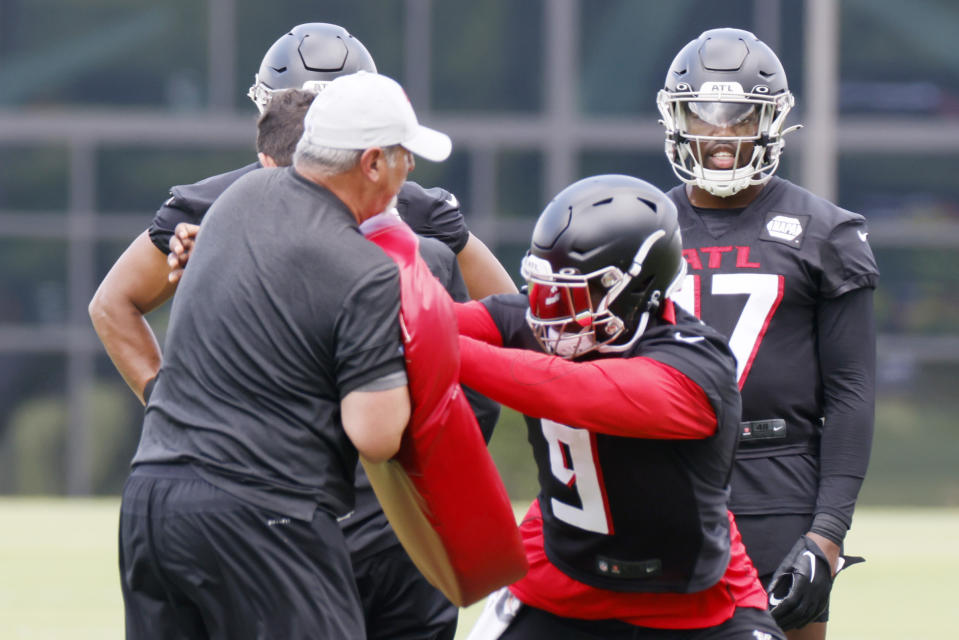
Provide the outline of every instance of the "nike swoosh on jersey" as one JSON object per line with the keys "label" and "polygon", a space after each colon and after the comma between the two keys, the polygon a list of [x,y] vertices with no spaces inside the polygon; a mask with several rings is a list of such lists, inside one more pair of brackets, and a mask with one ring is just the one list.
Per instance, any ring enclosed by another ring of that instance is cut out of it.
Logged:
{"label": "nike swoosh on jersey", "polygon": [[865,232],[857,230],[857,233],[861,241],[866,242],[869,232]]}
{"label": "nike swoosh on jersey", "polygon": [[691,344],[700,342],[706,339],[702,336],[684,336],[678,331],[674,333],[675,339]]}

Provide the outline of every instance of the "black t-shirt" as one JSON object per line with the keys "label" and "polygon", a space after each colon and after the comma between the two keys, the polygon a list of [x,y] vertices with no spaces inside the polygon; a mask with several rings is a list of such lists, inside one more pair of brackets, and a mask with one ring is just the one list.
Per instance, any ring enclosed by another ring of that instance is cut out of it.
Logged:
{"label": "black t-shirt", "polygon": [[226,173],[211,176],[194,184],[173,186],[170,190],[170,196],[157,211],[148,230],[152,243],[165,254],[170,253],[169,242],[177,225],[182,222],[199,225],[214,201],[231,185],[242,176],[262,166],[256,162]]}
{"label": "black t-shirt", "polygon": [[[442,283],[453,299],[460,302],[468,300],[468,294],[454,256],[463,249],[468,239],[469,230],[454,194],[440,188],[425,188],[409,180],[402,187],[397,199],[397,209],[400,215],[420,237],[420,252],[434,276]],[[229,172],[210,177],[196,183],[171,187],[171,196],[156,213],[149,229],[149,234],[155,246],[164,253],[169,253],[169,241],[177,225],[181,222],[200,224],[212,204],[223,191],[242,176],[260,167],[258,162]],[[354,558],[364,557],[399,543],[392,531],[365,476],[361,466],[357,464],[355,512],[341,522]],[[500,413],[500,405],[464,386],[464,390],[486,439],[489,440]]]}
{"label": "black t-shirt", "polygon": [[146,412],[143,435],[133,463],[191,461],[210,482],[246,501],[291,517],[310,519],[317,505],[339,516],[351,510],[357,453],[341,426],[339,402],[347,393],[385,375],[405,371],[398,319],[399,287],[398,268],[382,251],[362,236],[351,213],[333,194],[289,169],[252,171],[234,183],[212,206],[174,300],[161,369]]}
{"label": "black t-shirt", "polygon": [[[468,242],[469,230],[454,194],[437,187],[427,189],[409,180],[402,186],[398,196],[397,211],[417,235],[438,239],[457,255]],[[149,234],[154,245],[165,254],[169,253],[169,241],[178,223],[183,222],[199,225],[210,206],[225,189],[242,176],[260,167],[259,163],[254,163],[229,172],[210,177],[193,184],[173,186],[170,190],[171,197],[156,212],[149,229]]]}
{"label": "black t-shirt", "polygon": [[[837,336],[822,330],[829,306],[848,299],[859,309],[870,309],[848,294],[877,286],[878,270],[867,240],[868,232],[863,216],[842,209],[785,180],[774,176],[750,205],[740,211],[702,211],[691,207],[683,184],[667,193],[678,209],[689,272],[683,287],[672,298],[728,337],[738,363],[737,376],[742,393],[744,425],[732,483],[731,509],[738,514],[783,513],[812,513],[830,502],[836,516],[848,521],[868,458],[872,424],[873,373],[866,364],[851,378],[862,377],[863,387],[832,404],[847,407],[829,417],[825,399],[832,390],[824,388],[823,350],[838,351],[847,347],[828,343]],[[847,475],[855,485],[839,491],[847,496],[821,494],[820,446],[825,418],[831,428],[846,433],[846,453],[840,456],[846,468],[827,471],[826,475]],[[871,319],[863,317],[863,335],[872,327]],[[873,358],[865,352],[859,362],[867,363]],[[871,349],[866,339],[860,350]]]}

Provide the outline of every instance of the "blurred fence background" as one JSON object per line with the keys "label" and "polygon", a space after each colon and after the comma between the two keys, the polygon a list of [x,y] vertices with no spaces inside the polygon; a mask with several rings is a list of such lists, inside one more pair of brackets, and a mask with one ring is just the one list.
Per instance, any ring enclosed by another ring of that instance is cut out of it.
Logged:
{"label": "blurred fence background", "polygon": [[[877,437],[863,504],[959,505],[959,191],[959,5],[952,0],[670,0],[358,0],[245,2],[228,0],[0,0],[0,494],[118,494],[139,434],[142,409],[116,373],[91,328],[86,308],[94,289],[127,244],[147,226],[169,187],[239,167],[253,160],[255,109],[245,96],[264,51],[286,30],[299,22],[322,21],[343,25],[368,46],[380,71],[402,82],[423,121],[453,135],[454,155],[444,164],[420,162],[411,179],[456,192],[472,230],[490,245],[515,278],[535,218],[551,195],[575,179],[599,172],[631,173],[667,189],[675,182],[665,158],[654,98],[675,51],[706,28],[733,26],[751,30],[778,51],[799,104],[790,119],[807,127],[791,137],[780,173],[866,217],[882,275],[876,303],[880,332]],[[515,414],[507,410],[491,446],[514,498],[531,498],[533,482],[524,430]],[[149,316],[161,339],[169,307]]]}

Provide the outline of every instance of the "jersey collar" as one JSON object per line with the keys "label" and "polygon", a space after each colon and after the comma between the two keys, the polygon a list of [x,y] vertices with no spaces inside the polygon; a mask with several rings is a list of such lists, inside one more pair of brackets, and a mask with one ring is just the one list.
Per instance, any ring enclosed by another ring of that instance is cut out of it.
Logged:
{"label": "jersey collar", "polygon": [[663,307],[663,311],[660,316],[663,321],[674,326],[676,323],[676,319],[675,308],[672,300],[667,298]]}

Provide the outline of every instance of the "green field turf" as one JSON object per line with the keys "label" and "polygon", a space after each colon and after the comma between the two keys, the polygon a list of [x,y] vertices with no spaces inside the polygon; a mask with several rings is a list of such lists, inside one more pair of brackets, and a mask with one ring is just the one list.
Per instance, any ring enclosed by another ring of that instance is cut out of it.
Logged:
{"label": "green field turf", "polygon": [[[117,499],[30,499],[0,498],[0,639],[5,640],[106,640],[123,638],[122,607],[116,568],[116,527],[118,507]],[[954,620],[955,575],[959,575],[959,509],[862,509],[846,544],[850,553],[867,556],[867,562],[841,575],[834,590],[830,640],[917,640],[959,637]],[[465,638],[480,605],[464,610],[457,639]]]}

